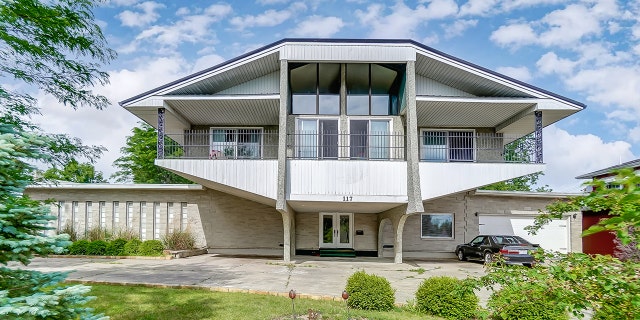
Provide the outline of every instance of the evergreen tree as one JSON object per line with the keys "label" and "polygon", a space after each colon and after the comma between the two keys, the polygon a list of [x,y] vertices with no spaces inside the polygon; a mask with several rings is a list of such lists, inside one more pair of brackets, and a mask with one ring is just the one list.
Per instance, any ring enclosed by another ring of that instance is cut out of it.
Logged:
{"label": "evergreen tree", "polygon": [[[22,193],[27,186],[35,182],[38,161],[51,165],[60,165],[76,158],[95,158],[104,148],[83,146],[80,140],[63,135],[47,134],[29,121],[30,116],[38,113],[36,100],[27,94],[10,90],[4,85],[0,85],[0,263],[5,266],[0,267],[0,319],[88,319],[101,318],[82,306],[89,298],[83,295],[91,289],[85,286],[63,286],[59,284],[66,276],[61,273],[45,273],[7,268],[10,261],[27,265],[33,257],[62,252],[69,243],[68,235],[46,236],[48,222],[55,219],[42,203],[30,199]],[[93,93],[90,87],[107,83],[108,75],[98,69],[115,57],[115,53],[106,47],[106,41],[92,14],[94,2],[89,0],[0,0],[0,78],[41,90],[74,109],[83,106],[101,109],[109,105],[106,97]]]}

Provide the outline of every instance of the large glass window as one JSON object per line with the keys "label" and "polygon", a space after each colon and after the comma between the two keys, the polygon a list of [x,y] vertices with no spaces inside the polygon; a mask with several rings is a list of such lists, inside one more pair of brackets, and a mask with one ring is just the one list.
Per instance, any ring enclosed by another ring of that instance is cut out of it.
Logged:
{"label": "large glass window", "polygon": [[211,128],[211,152],[210,156],[213,158],[242,159],[254,159],[261,158],[262,132],[262,128]]}
{"label": "large glass window", "polygon": [[333,159],[338,158],[338,119],[298,119],[297,142],[297,148],[296,152],[298,158],[326,158]]}
{"label": "large glass window", "polygon": [[350,120],[350,157],[353,159],[389,159],[390,149],[390,120]]}
{"label": "large glass window", "polygon": [[398,114],[398,97],[402,80],[401,74],[402,65],[360,64],[347,64],[346,71],[347,107],[347,115],[394,115]]}
{"label": "large glass window", "polygon": [[426,213],[421,215],[421,238],[454,238],[454,218],[452,213]]}
{"label": "large glass window", "polygon": [[421,160],[428,161],[441,162],[475,161],[475,140],[473,131],[451,131],[437,130],[431,131],[427,130],[423,130],[421,136]]}
{"label": "large glass window", "polygon": [[291,92],[291,114],[313,114],[336,115],[340,114],[340,64],[319,64],[315,63],[303,64],[298,64],[292,63],[289,76]]}

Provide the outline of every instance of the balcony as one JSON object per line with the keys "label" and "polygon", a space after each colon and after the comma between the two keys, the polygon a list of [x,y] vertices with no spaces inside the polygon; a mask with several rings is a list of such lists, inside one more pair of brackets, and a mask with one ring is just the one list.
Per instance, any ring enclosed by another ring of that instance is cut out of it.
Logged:
{"label": "balcony", "polygon": [[287,141],[287,158],[298,160],[317,160],[321,159],[332,160],[372,160],[405,161],[405,133],[374,132],[368,133],[345,133],[331,132],[299,131],[292,134],[288,134]]}

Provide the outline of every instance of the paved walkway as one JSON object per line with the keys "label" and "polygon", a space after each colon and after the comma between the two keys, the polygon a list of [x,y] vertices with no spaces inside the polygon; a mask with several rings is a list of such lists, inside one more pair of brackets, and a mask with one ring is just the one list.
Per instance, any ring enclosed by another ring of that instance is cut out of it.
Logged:
{"label": "paved walkway", "polygon": [[[446,275],[461,278],[481,276],[484,272],[482,262],[460,262],[453,260],[408,261],[402,264],[395,264],[391,259],[381,258],[328,258],[296,256],[291,263],[285,263],[281,260],[264,258],[241,258],[206,254],[199,256],[170,260],[114,259],[62,258],[35,258],[27,268],[46,272],[57,271],[71,271],[67,279],[92,283],[117,283],[204,287],[222,291],[242,291],[286,295],[290,289],[294,289],[300,296],[307,296],[317,299],[338,299],[350,275],[359,270],[385,277],[396,291],[396,303],[403,303],[414,298],[414,294],[422,280],[429,277]],[[480,293],[481,301],[486,299],[486,293]],[[10,267],[21,267],[11,263]]]}

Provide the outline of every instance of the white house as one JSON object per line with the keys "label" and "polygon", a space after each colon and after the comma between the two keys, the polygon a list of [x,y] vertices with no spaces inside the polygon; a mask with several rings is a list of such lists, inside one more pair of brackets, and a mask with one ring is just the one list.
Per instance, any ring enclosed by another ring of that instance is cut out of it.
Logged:
{"label": "white house", "polygon": [[[202,186],[202,190],[191,191],[198,221],[205,244],[214,252],[275,254],[289,261],[294,254],[323,254],[392,255],[398,263],[405,257],[427,257],[451,255],[456,244],[469,240],[479,233],[479,217],[488,214],[534,214],[556,195],[519,197],[515,194],[484,194],[473,191],[482,186],[544,170],[541,129],[585,108],[581,103],[497,73],[410,40],[377,40],[285,39],[120,102],[121,106],[158,129],[158,158],[155,163]],[[183,203],[177,197],[158,206],[161,217],[169,218],[169,203]]]}

